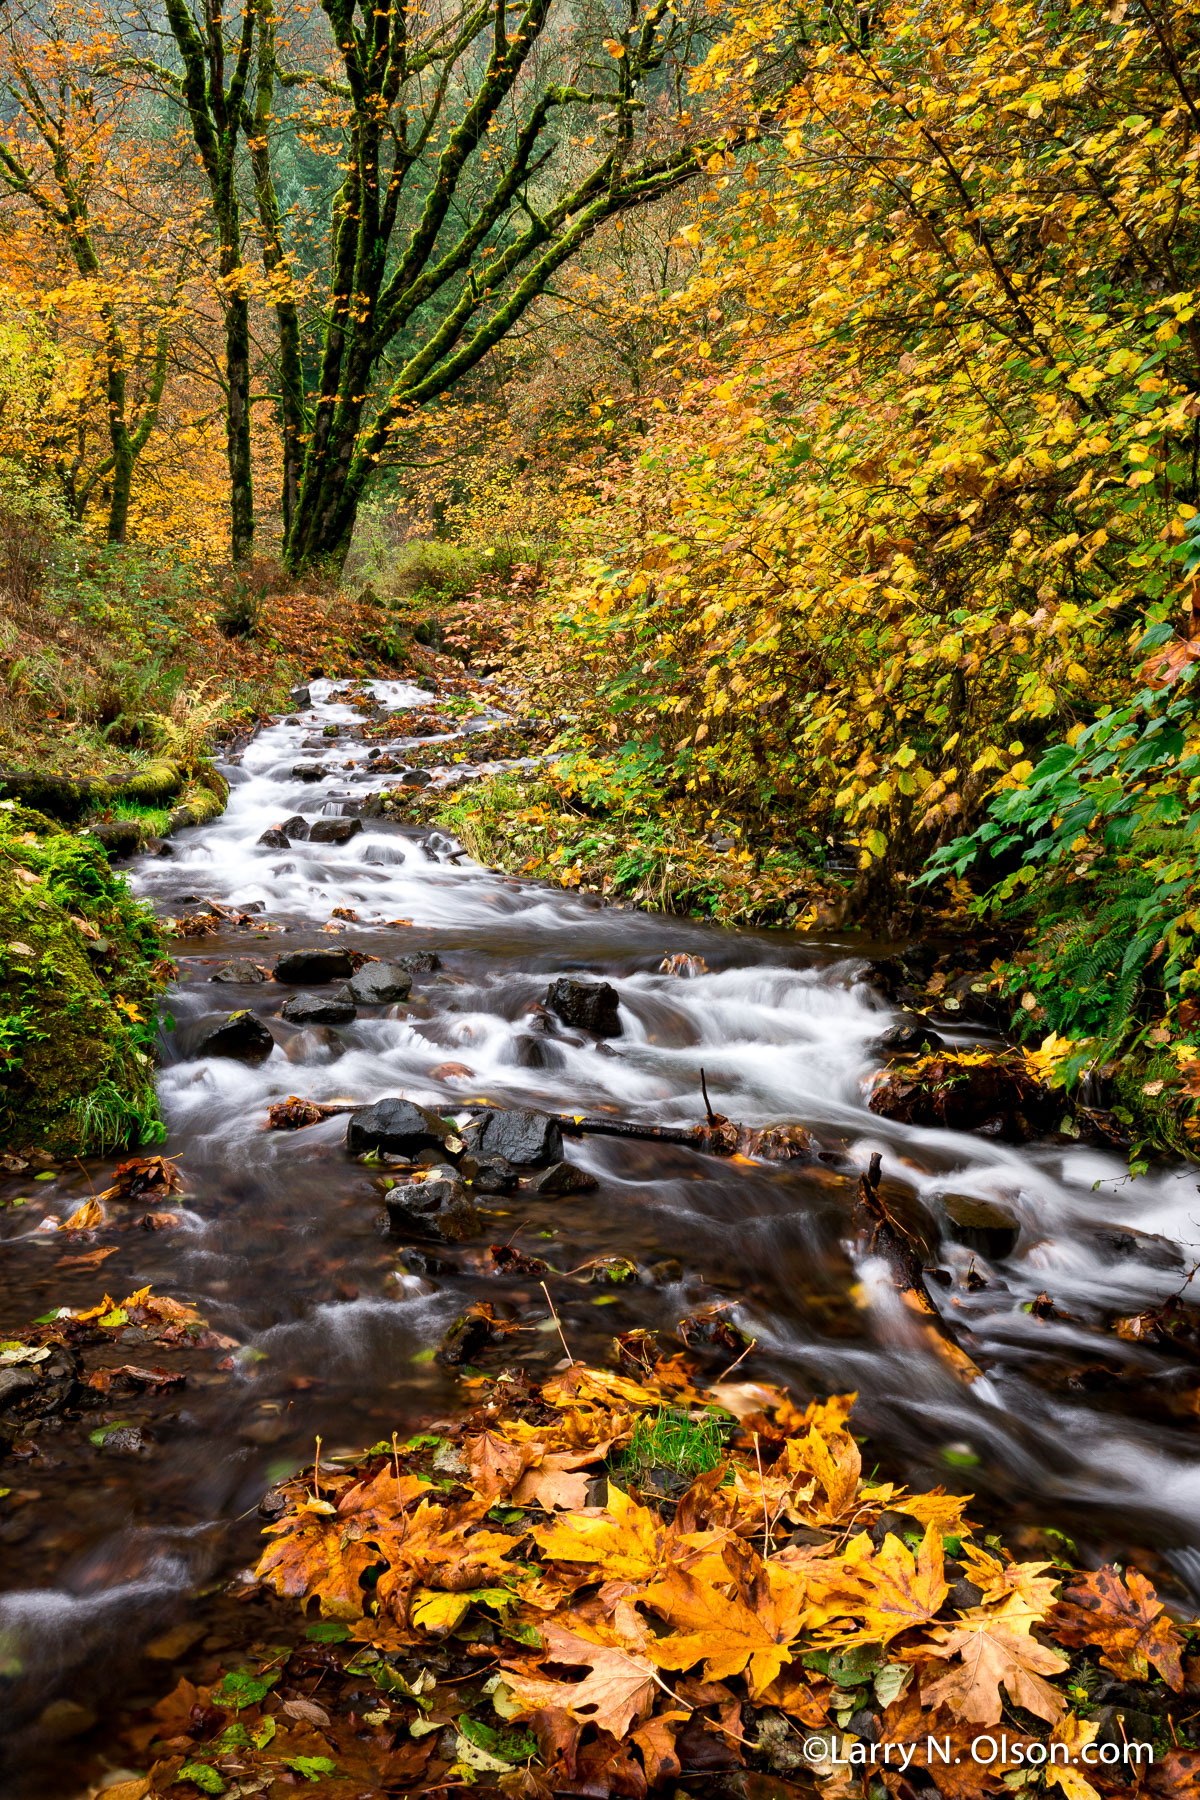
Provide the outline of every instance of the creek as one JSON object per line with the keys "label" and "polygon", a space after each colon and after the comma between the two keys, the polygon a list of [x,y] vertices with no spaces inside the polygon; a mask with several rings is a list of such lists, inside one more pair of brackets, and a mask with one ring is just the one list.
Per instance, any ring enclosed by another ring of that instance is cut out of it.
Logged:
{"label": "creek", "polygon": [[[972,1491],[1006,1523],[1055,1525],[1097,1556],[1129,1544],[1153,1547],[1186,1593],[1200,1569],[1200,1453],[1180,1388],[1195,1389],[1195,1370],[1107,1328],[1184,1288],[1200,1239],[1196,1170],[1181,1165],[1132,1182],[1118,1156],[1063,1141],[1027,1144],[891,1124],[868,1111],[865,1097],[893,1011],[870,983],[871,958],[887,948],[840,936],[732,929],[607,905],[483,869],[442,834],[369,817],[345,844],[257,842],[285,817],[344,818],[388,783],[356,732],[362,716],[326,682],[315,682],[308,710],[264,729],[230,768],[229,809],[214,824],[180,833],[172,857],[139,859],[132,882],[161,911],[178,916],[205,899],[259,912],[262,924],[179,941],[179,977],[163,1027],[162,1107],[185,1189],[166,1203],[179,1222],[158,1232],[119,1222],[101,1267],[67,1255],[43,1222],[64,1220],[113,1166],[95,1158],[36,1187],[19,1177],[0,1191],[33,1202],[0,1210],[5,1332],[54,1306],[86,1307],[144,1286],[188,1301],[238,1346],[226,1357],[189,1351],[185,1388],[101,1414],[147,1425],[137,1455],[105,1455],[76,1427],[40,1437],[38,1453],[0,1480],[34,1499],[0,1504],[0,1678],[9,1692],[5,1795],[65,1794],[93,1739],[71,1736],[70,1707],[103,1713],[108,1694],[163,1692],[170,1670],[141,1652],[170,1633],[220,1647],[212,1595],[256,1554],[258,1500],[270,1482],[314,1456],[358,1449],[456,1405],[456,1376],[430,1356],[449,1324],[474,1299],[509,1309],[525,1328],[507,1358],[547,1373],[563,1354],[536,1280],[487,1272],[484,1243],[509,1241],[555,1265],[549,1285],[571,1351],[599,1359],[616,1332],[672,1329],[680,1318],[714,1302],[758,1344],[742,1371],[808,1395],[857,1389],[856,1424],[896,1478]],[[268,1106],[287,1097],[364,1102],[399,1093],[453,1116],[474,1101],[659,1124],[697,1123],[702,1068],[714,1108],[742,1125],[803,1124],[823,1145],[824,1158],[787,1164],[707,1156],[680,1144],[590,1135],[569,1140],[566,1154],[598,1179],[594,1192],[560,1198],[496,1196],[485,1241],[437,1250],[446,1268],[423,1274],[381,1225],[380,1174],[347,1155],[341,1116],[292,1132],[265,1129]],[[431,949],[440,966],[415,976],[409,1003],[367,1008],[332,1034],[281,1019],[290,990],[270,981],[231,985],[209,979],[228,960],[331,945],[385,958]],[[888,1193],[934,1223],[939,1307],[985,1373],[968,1385],[947,1366],[874,1257],[854,1253],[848,1222],[857,1175],[878,1151]],[[530,1012],[561,974],[603,977],[620,995],[621,1035],[603,1042]],[[193,1053],[206,1026],[242,1006],[262,1016],[276,1045],[259,1065]],[[1016,1244],[989,1261],[950,1220],[948,1196],[988,1201],[1012,1218]],[[616,1288],[592,1286],[565,1273],[609,1254],[633,1259],[640,1278]],[[367,683],[386,711],[428,705],[429,695],[404,682]],[[948,1015],[934,1023],[951,1044],[980,1041]],[[659,966],[680,951],[704,965],[686,979]],[[1027,1311],[1044,1292],[1062,1317]],[[316,780],[292,773],[303,762],[324,764]]]}

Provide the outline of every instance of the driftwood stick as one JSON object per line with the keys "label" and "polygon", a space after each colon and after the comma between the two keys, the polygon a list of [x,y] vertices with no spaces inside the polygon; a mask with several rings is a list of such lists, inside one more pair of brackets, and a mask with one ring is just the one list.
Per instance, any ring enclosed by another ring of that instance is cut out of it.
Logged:
{"label": "driftwood stick", "polygon": [[700,1073],[700,1081],[708,1125],[712,1127],[717,1121],[717,1117],[714,1113],[710,1103],[704,1070],[701,1066]]}

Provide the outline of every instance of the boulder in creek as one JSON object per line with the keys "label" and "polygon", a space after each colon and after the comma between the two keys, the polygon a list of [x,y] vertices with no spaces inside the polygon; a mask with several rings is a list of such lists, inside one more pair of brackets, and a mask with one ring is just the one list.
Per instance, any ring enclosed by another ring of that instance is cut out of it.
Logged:
{"label": "boulder in creek", "polygon": [[567,1161],[563,1160],[554,1163],[534,1177],[530,1183],[530,1191],[543,1197],[557,1197],[594,1190],[598,1185],[597,1179],[587,1171]]}
{"label": "boulder in creek", "polygon": [[868,1103],[871,1112],[908,1124],[1023,1138],[1056,1113],[1052,1095],[1037,1083],[1020,1051],[958,1052],[953,1050],[922,1055],[914,1062],[885,1069],[875,1076]]}
{"label": "boulder in creek", "polygon": [[585,1029],[603,1037],[620,1035],[619,996],[609,983],[586,981],[571,977],[561,977],[551,984],[545,997],[545,1004],[562,1020],[569,1025]]}
{"label": "boulder in creek", "polygon": [[944,1048],[944,1041],[920,1014],[903,1012],[897,1020],[873,1042],[870,1048],[879,1054],[917,1054],[926,1050],[940,1050]]}
{"label": "boulder in creek", "polygon": [[286,834],[279,828],[272,827],[264,831],[256,841],[258,845],[275,849],[290,849],[290,842]]}
{"label": "boulder in creek", "polygon": [[299,763],[292,766],[291,775],[293,779],[309,782],[314,782],[322,780],[326,777],[327,771],[323,764]]}
{"label": "boulder in creek", "polygon": [[27,1437],[37,1430],[36,1422],[59,1413],[78,1397],[78,1366],[74,1355],[63,1346],[30,1346],[28,1352],[31,1359],[0,1367],[0,1454],[16,1439]]}
{"label": "boulder in creek", "polygon": [[507,1060],[517,1067],[533,1069],[552,1069],[565,1067],[566,1056],[562,1046],[544,1036],[531,1033],[517,1033],[510,1041]]}
{"label": "boulder in creek", "polygon": [[462,1183],[451,1170],[435,1169],[423,1180],[414,1180],[401,1184],[387,1193],[385,1198],[391,1229],[400,1231],[413,1230],[451,1242],[458,1242],[481,1233],[482,1222]]}
{"label": "boulder in creek", "polygon": [[398,963],[378,961],[363,964],[337,996],[358,1005],[383,1005],[406,1000],[410,995],[412,983],[411,975]]}
{"label": "boulder in creek", "polygon": [[1020,1235],[1020,1220],[997,1202],[971,1195],[950,1193],[940,1197],[940,1205],[947,1218],[946,1235],[955,1242],[992,1260],[1004,1259],[1013,1253]]}
{"label": "boulder in creek", "polygon": [[300,815],[294,815],[281,822],[278,828],[290,840],[308,840],[310,833],[310,822]]}
{"label": "boulder in creek", "polygon": [[398,778],[401,785],[422,788],[429,786],[433,778],[430,772],[424,769],[411,768],[402,770]]}
{"label": "boulder in creek", "polygon": [[266,978],[266,971],[261,965],[249,959],[234,959],[215,970],[208,979],[213,982],[241,984],[254,984],[263,982]]}
{"label": "boulder in creek", "polygon": [[353,967],[349,953],[345,949],[327,948],[316,948],[286,952],[276,960],[273,972],[274,979],[290,985],[303,986],[312,983],[318,984],[340,979],[347,980],[353,974]]}
{"label": "boulder in creek", "polygon": [[222,1022],[201,1032],[192,1052],[195,1057],[216,1056],[256,1064],[268,1058],[274,1047],[274,1039],[269,1029],[254,1012],[244,1009],[232,1013]]}
{"label": "boulder in creek", "polygon": [[430,950],[417,950],[392,959],[392,965],[411,974],[433,973],[442,967],[438,954]]}
{"label": "boulder in creek", "polygon": [[292,708],[299,710],[308,709],[311,705],[311,696],[308,686],[300,685],[292,688],[289,693],[289,703]]}
{"label": "boulder in creek", "polygon": [[331,817],[320,819],[313,823],[309,835],[310,841],[314,843],[331,844],[343,844],[362,831],[361,821],[355,817]]}
{"label": "boulder in creek", "polygon": [[509,1194],[517,1187],[518,1175],[512,1164],[502,1157],[496,1157],[483,1161],[464,1155],[460,1160],[460,1171],[477,1192],[490,1195]]}
{"label": "boulder in creek", "polygon": [[331,1026],[351,1022],[356,1016],[356,1009],[353,1003],[335,997],[302,993],[290,996],[281,1009],[281,1017],[293,1023]]}
{"label": "boulder in creek", "polygon": [[467,1152],[481,1163],[500,1157],[519,1169],[560,1161],[562,1153],[562,1133],[557,1121],[544,1114],[528,1109],[499,1110],[489,1108],[478,1115],[461,1133]]}
{"label": "boulder in creek", "polygon": [[353,1154],[382,1151],[413,1158],[425,1150],[440,1149],[451,1128],[434,1113],[400,1096],[384,1098],[351,1114],[347,1124],[346,1147]]}

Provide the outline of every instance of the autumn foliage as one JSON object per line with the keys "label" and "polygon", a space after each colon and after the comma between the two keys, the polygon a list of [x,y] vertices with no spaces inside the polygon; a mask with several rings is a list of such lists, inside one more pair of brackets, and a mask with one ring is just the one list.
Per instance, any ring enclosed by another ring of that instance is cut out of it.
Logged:
{"label": "autumn foliage", "polygon": [[[1090,1750],[1100,1727],[1075,1711],[1096,1662],[1123,1680],[1183,1690],[1182,1637],[1138,1570],[1080,1572],[1045,1560],[1017,1561],[968,1520],[969,1499],[938,1490],[918,1495],[865,1475],[847,1395],[797,1408],[782,1391],[732,1380],[705,1389],[678,1358],[647,1367],[644,1355],[631,1374],[571,1364],[539,1386],[518,1375],[473,1379],[474,1411],[444,1434],[379,1445],[356,1465],[322,1463],[274,1490],[258,1580],[330,1621],[314,1629],[375,1682],[396,1737],[378,1772],[394,1757],[413,1783],[473,1778],[536,1797],[554,1791],[637,1796],[666,1787],[690,1767],[721,1769],[791,1750],[768,1767],[807,1771],[827,1797],[865,1793],[877,1773],[890,1793],[905,1795],[903,1769],[929,1767],[928,1739],[949,1745],[949,1766],[937,1757],[936,1781],[943,1796],[999,1792],[1004,1774],[1042,1764],[1071,1800],[1124,1791]],[[636,1424],[663,1413],[721,1420],[726,1454],[697,1478],[631,1488],[618,1472]],[[492,1727],[483,1726],[422,1666],[456,1651],[485,1657]],[[268,1772],[284,1746],[253,1756],[244,1730],[237,1747],[189,1750],[190,1767]],[[879,1713],[879,1739],[898,1748],[875,1768],[854,1718],[865,1706]],[[333,1722],[308,1749],[332,1780],[339,1772]],[[150,1787],[164,1793],[183,1760],[165,1744]],[[974,1761],[971,1742],[989,1730],[1004,1738],[1004,1750]],[[520,1747],[478,1755],[503,1730]],[[1190,1751],[1165,1759],[1183,1777]],[[457,1765],[446,1769],[446,1741],[456,1743]]]}

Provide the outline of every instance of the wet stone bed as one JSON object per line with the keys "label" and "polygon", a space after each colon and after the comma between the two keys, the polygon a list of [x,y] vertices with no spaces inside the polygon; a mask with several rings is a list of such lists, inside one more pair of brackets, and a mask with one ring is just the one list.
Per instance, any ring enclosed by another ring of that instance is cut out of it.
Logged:
{"label": "wet stone bed", "polygon": [[[8,1738],[2,1791],[15,1797],[82,1793],[105,1773],[141,1768],[122,1736],[184,1676],[200,1689],[276,1645],[290,1700],[311,1699],[349,1659],[305,1617],[239,1579],[262,1552],[262,1495],[320,1456],[337,1458],[463,1415],[462,1383],[516,1368],[541,1383],[570,1355],[611,1368],[612,1341],[645,1332],[714,1381],[753,1344],[737,1373],[807,1399],[856,1390],[855,1428],[888,1478],[978,1495],[974,1513],[1044,1547],[1047,1527],[1068,1534],[1092,1561],[1133,1560],[1186,1617],[1196,1568],[1200,1486],[1194,1427],[1200,1372],[1193,1347],[1162,1309],[1186,1294],[1197,1234],[1195,1171],[1177,1167],[1130,1184],[1118,1156],[1096,1145],[1004,1139],[878,1116],[867,1104],[896,1015],[869,980],[877,945],[779,932],[736,931],[600,905],[479,869],[446,837],[372,816],[371,800],[395,778],[375,771],[355,706],[316,683],[308,707],[260,733],[233,766],[228,812],[134,867],[134,884],[165,916],[188,921],[162,1032],[163,1158],[179,1172],[124,1194],[111,1161],[21,1171],[0,1185],[4,1339],[50,1354],[13,1364],[0,1440],[0,1624]],[[906,1302],[894,1251],[917,1240],[936,1312],[918,1316]],[[390,728],[431,697],[400,682],[370,684]],[[338,767],[306,781],[292,771],[329,725],[338,725]],[[930,1020],[951,1055],[985,1041],[950,1014]],[[399,1763],[379,1792],[405,1792],[421,1773]],[[260,841],[298,817],[308,833]],[[362,828],[343,835],[312,827],[352,819]],[[433,1673],[458,1681],[454,1648]]]}

